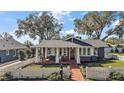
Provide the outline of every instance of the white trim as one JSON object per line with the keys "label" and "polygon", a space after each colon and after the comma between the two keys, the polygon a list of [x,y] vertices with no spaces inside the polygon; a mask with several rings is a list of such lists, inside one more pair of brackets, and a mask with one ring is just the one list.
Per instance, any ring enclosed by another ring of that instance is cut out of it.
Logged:
{"label": "white trim", "polygon": [[56,48],[56,63],[59,63],[59,48]]}
{"label": "white trim", "polygon": [[77,64],[80,64],[80,59],[79,52],[79,48],[76,48],[76,53],[77,51],[76,55],[77,57],[76,58]]}
{"label": "white trim", "polygon": [[38,61],[38,48],[36,48],[35,53],[35,63],[39,62]]}
{"label": "white trim", "polygon": [[15,51],[14,49],[14,53],[13,57],[16,57],[17,53],[16,49]]}
{"label": "white trim", "polygon": [[48,54],[48,49],[49,48],[45,47],[45,58],[47,58]]}
{"label": "white trim", "polygon": [[6,55],[9,55],[9,50],[6,50]]}

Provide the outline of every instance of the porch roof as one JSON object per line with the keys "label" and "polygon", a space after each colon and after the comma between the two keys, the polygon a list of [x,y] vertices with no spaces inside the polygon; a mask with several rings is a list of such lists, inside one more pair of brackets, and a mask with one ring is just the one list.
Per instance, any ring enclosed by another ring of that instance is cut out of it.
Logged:
{"label": "porch roof", "polygon": [[68,41],[58,40],[43,40],[39,45],[31,46],[34,47],[82,47],[82,46]]}

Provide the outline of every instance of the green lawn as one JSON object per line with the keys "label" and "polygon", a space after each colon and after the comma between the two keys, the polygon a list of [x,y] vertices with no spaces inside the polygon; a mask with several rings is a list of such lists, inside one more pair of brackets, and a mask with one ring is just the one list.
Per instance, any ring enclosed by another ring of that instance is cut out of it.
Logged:
{"label": "green lawn", "polygon": [[107,61],[100,61],[102,62],[98,61],[100,62],[89,63],[83,64],[83,68],[87,67],[85,66],[92,67],[110,67],[108,66],[115,67],[124,67],[124,61],[118,60],[109,60]]}
{"label": "green lawn", "polygon": [[[51,68],[60,68],[60,66],[58,65],[46,65],[44,66],[35,64],[31,64],[27,66],[26,65],[25,69],[34,69],[38,70],[36,69],[48,68],[48,69]],[[67,67],[67,65],[63,65],[63,67]]]}
{"label": "green lawn", "polygon": [[124,56],[124,53],[108,53],[111,55],[117,55]]}

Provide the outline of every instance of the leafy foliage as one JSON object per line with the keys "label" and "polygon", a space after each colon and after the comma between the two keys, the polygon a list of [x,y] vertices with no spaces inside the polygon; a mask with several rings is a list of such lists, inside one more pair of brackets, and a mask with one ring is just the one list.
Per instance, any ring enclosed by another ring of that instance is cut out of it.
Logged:
{"label": "leafy foliage", "polygon": [[115,50],[115,53],[118,53],[119,51],[117,47]]}
{"label": "leafy foliage", "polygon": [[113,45],[117,45],[122,42],[121,40],[116,37],[111,37],[107,39],[106,42]]}
{"label": "leafy foliage", "polygon": [[124,53],[124,47],[122,50],[122,53]]}
{"label": "leafy foliage", "polygon": [[[61,75],[59,73],[55,72],[53,73],[47,77],[48,80],[53,81],[61,81]],[[63,79],[66,80],[70,80],[69,77],[68,77],[65,75],[63,75]]]}
{"label": "leafy foliage", "polygon": [[15,33],[17,37],[19,37],[23,35],[29,35],[30,38],[36,39],[38,35],[39,39],[39,43],[42,41],[40,40],[46,39],[44,40],[58,39],[60,38],[59,33],[62,29],[62,27],[63,25],[59,23],[58,24],[58,20],[54,18],[51,14],[47,12],[43,12],[42,14],[40,13],[33,13],[31,14],[23,20],[20,20],[20,18],[17,22],[18,26],[18,28]]}
{"label": "leafy foliage", "polygon": [[28,47],[35,45],[31,42],[32,41],[27,40],[23,43]]}
{"label": "leafy foliage", "polygon": [[[89,12],[81,19],[75,19],[74,22],[75,28],[74,30],[80,34],[88,35],[91,38],[96,39],[100,39],[104,41],[110,36],[112,35],[116,35],[120,37],[122,37],[124,33],[123,26],[122,24],[124,23],[124,20],[121,20],[118,25],[117,24],[115,28],[110,28],[115,21],[116,23],[116,21],[124,18],[124,17],[120,16],[120,13],[119,12],[109,11],[104,11],[102,12]],[[106,35],[103,37],[101,37],[103,32],[105,31]],[[106,30],[108,29],[104,30],[106,27],[111,29]]]}
{"label": "leafy foliage", "polygon": [[20,61],[25,60],[26,56],[26,51],[24,50],[20,50],[19,53],[19,60],[22,60]]}
{"label": "leafy foliage", "polygon": [[13,75],[12,77],[11,72],[9,72],[5,73],[2,77],[1,75],[0,80],[6,81],[11,80],[13,79]]}
{"label": "leafy foliage", "polygon": [[121,73],[117,72],[114,72],[110,73],[110,79],[115,80],[124,80],[124,75]]}

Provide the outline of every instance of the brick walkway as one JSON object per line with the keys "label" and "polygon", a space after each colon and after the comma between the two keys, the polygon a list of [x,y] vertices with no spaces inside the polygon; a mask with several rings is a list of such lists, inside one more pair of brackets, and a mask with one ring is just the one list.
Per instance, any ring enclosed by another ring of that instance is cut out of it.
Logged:
{"label": "brick walkway", "polygon": [[71,79],[75,81],[84,81],[85,80],[83,75],[82,74],[80,70],[80,68],[76,63],[75,61],[71,61],[70,64],[71,62],[70,66],[71,64]]}

